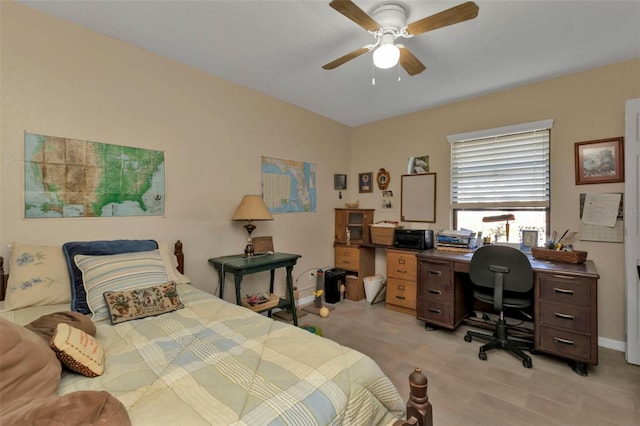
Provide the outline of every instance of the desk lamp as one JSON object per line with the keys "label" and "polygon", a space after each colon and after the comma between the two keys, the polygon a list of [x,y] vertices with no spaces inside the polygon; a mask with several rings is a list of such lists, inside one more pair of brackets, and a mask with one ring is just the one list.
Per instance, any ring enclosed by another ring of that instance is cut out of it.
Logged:
{"label": "desk lamp", "polygon": [[509,220],[515,220],[515,218],[513,214],[504,214],[506,215],[491,216],[487,216],[482,218],[482,221],[486,223],[487,222],[497,222],[506,221],[505,227],[506,235],[506,240],[508,243],[509,239]]}
{"label": "desk lamp", "polygon": [[248,242],[244,251],[245,256],[249,257],[254,255],[254,248],[252,242],[251,233],[257,228],[251,221],[259,221],[274,220],[262,198],[260,195],[245,195],[236,210],[232,218],[232,221],[244,221],[248,222],[244,226],[248,233]]}

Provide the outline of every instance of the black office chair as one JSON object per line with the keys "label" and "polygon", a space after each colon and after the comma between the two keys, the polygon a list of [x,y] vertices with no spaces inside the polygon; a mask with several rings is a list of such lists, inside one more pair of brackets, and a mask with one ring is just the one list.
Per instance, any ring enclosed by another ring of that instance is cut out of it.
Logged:
{"label": "black office chair", "polygon": [[498,245],[490,245],[479,248],[474,254],[470,263],[470,278],[474,285],[474,299],[493,304],[494,310],[500,314],[495,333],[490,335],[467,330],[464,340],[471,343],[473,337],[489,342],[479,348],[479,357],[482,361],[487,359],[486,351],[497,348],[501,348],[522,359],[524,367],[532,368],[532,359],[520,349],[524,348],[533,351],[533,343],[508,338],[507,326],[504,316],[504,308],[525,309],[533,304],[533,287],[534,277],[531,265],[526,255],[519,250],[508,246]]}

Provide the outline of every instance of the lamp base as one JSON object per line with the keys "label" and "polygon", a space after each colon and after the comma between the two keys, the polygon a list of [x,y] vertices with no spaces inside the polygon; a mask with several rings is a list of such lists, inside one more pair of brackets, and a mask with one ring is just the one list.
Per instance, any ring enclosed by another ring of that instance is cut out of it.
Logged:
{"label": "lamp base", "polygon": [[245,257],[250,257],[254,256],[254,248],[252,242],[251,234],[256,228],[257,227],[250,222],[243,226],[247,230],[248,234],[248,242],[246,246],[244,251]]}

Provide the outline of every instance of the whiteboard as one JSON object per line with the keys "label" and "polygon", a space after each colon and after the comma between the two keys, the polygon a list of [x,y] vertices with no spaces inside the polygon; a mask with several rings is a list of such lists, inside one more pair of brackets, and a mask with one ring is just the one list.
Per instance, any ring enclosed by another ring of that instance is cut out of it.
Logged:
{"label": "whiteboard", "polygon": [[435,215],[436,207],[436,173],[424,173],[422,174],[410,174],[401,176],[401,220],[408,222],[428,222],[433,223],[437,220]]}

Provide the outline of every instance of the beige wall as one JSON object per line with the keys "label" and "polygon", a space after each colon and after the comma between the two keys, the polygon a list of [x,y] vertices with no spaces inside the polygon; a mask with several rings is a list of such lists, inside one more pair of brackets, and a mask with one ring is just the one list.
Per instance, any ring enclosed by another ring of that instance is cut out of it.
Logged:
{"label": "beige wall", "polygon": [[[185,245],[187,273],[200,288],[213,292],[217,274],[207,265],[206,258],[241,251],[246,233],[240,225],[229,220],[242,194],[260,192],[260,155],[316,162],[318,170],[318,209],[317,213],[277,215],[274,222],[259,223],[255,235],[273,235],[278,250],[303,254],[293,274],[333,264],[333,209],[349,199],[377,209],[375,220],[398,220],[400,212],[383,213],[379,210],[380,192],[357,194],[357,174],[385,168],[391,173],[390,187],[400,200],[399,176],[404,172],[408,156],[430,155],[432,171],[438,173],[436,230],[449,227],[449,150],[446,135],[551,118],[556,121],[552,132],[552,229],[579,229],[578,200],[579,192],[622,192],[623,184],[578,186],[574,185],[573,146],[575,142],[624,135],[624,100],[640,96],[640,59],[508,90],[351,129],[303,110],[14,3],[2,1],[1,5],[0,110],[0,253],[6,257],[11,241],[51,244],[74,240],[129,238],[181,239]],[[161,150],[165,150],[168,181],[166,216],[162,218],[59,219],[23,220],[23,137],[24,131]],[[616,344],[624,340],[623,244],[580,242],[576,247],[588,251],[600,271],[599,304],[599,336]],[[347,199],[339,200],[332,181],[334,173],[349,173]],[[301,277],[297,285],[306,297],[314,284]],[[256,280],[248,280],[248,291],[261,289]],[[377,263],[378,272],[384,272],[383,260]],[[233,294],[227,286],[227,300]]]}
{"label": "beige wall", "polygon": [[[166,241],[183,240],[187,260],[186,273],[197,286],[212,292],[218,276],[207,263],[208,258],[242,251],[247,236],[242,224],[229,220],[243,194],[261,192],[260,160],[262,155],[317,163],[318,208],[316,213],[275,215],[275,221],[258,223],[254,235],[273,235],[277,250],[303,254],[293,274],[332,264],[333,208],[343,205],[333,188],[333,173],[347,173],[349,128],[309,112],[110,38],[11,2],[1,1],[1,142],[0,253],[7,257],[10,242],[54,244],[77,240],[128,238],[154,238]],[[23,219],[23,143],[25,131],[42,134],[166,151],[167,199],[166,217],[50,219]],[[301,289],[316,286],[305,278],[298,283]],[[225,299],[232,300],[234,293],[228,285]],[[284,285],[280,275],[277,286]]]}
{"label": "beige wall", "polygon": [[[620,136],[624,136],[624,113],[625,99],[640,97],[640,60],[633,60],[525,86],[354,128],[351,135],[351,175],[384,167],[392,174],[390,189],[400,195],[400,176],[406,169],[408,156],[429,155],[431,171],[437,173],[437,201],[436,222],[429,227],[435,230],[451,227],[451,217],[449,208],[450,154],[447,135],[554,118],[554,124],[551,134],[551,228],[560,231],[566,229],[579,230],[579,193],[584,192],[624,192],[624,183],[575,186],[574,163],[574,146],[576,142]],[[588,251],[600,274],[598,301],[599,305],[599,337],[624,342],[624,245],[620,243],[608,243],[580,241],[576,245],[576,249]],[[362,207],[375,207],[381,200],[377,191],[373,194],[356,194]],[[376,213],[376,220],[388,219],[398,220],[400,211],[383,215],[381,211]]]}

